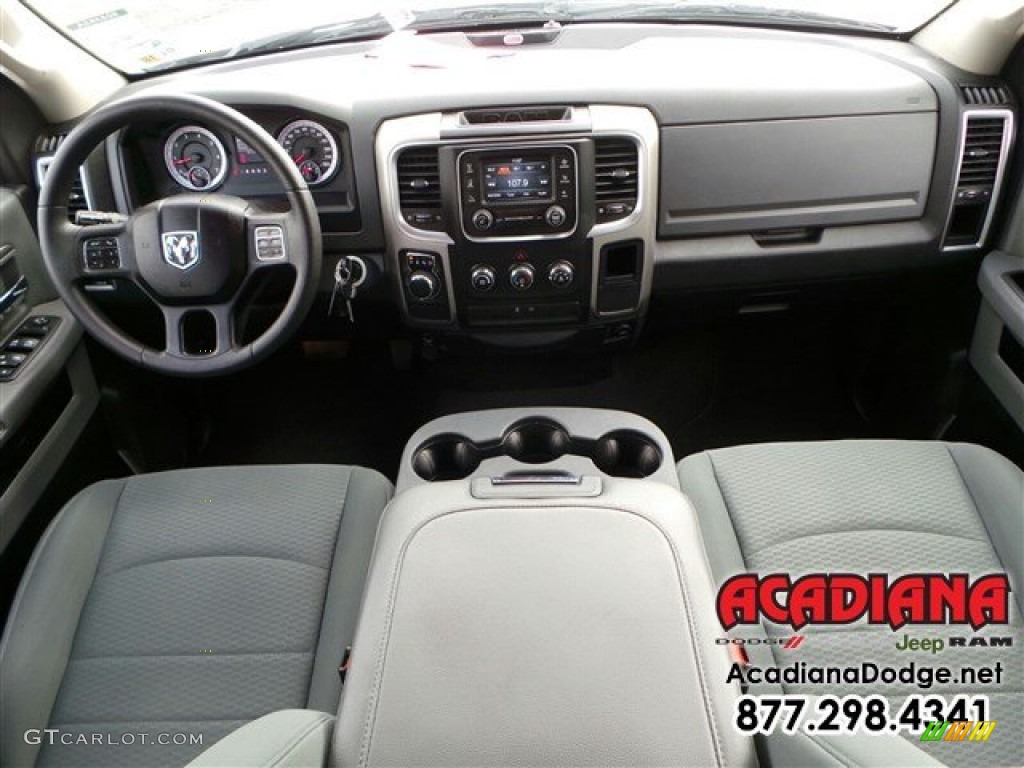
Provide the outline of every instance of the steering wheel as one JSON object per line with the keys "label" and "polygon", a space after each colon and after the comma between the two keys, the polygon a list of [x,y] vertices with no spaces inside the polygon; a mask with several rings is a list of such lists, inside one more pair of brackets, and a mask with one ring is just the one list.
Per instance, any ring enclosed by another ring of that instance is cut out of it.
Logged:
{"label": "steering wheel", "polygon": [[[39,197],[38,226],[44,263],[58,293],[89,334],[116,354],[147,369],[183,376],[205,376],[237,370],[266,357],[296,330],[313,304],[322,262],[322,238],[312,194],[284,149],[255,122],[219,102],[193,95],[160,93],[126,98],[106,104],[83,119],[60,145],[47,174]],[[81,226],[69,222],[67,202],[74,177],[92,149],[114,131],[143,120],[165,121],[170,117],[197,122],[227,136],[237,136],[256,150],[281,182],[288,205],[256,205],[242,198],[212,193],[172,195],[139,208],[128,217],[113,217],[110,223]],[[164,315],[165,349],[146,346],[127,335],[96,309],[83,290],[85,282],[117,278],[133,281],[156,305]],[[242,345],[237,338],[236,315],[241,298],[254,277],[265,269],[291,268],[295,278],[280,316],[256,339]],[[186,325],[208,329],[201,337],[216,341],[199,349],[187,343]]]}

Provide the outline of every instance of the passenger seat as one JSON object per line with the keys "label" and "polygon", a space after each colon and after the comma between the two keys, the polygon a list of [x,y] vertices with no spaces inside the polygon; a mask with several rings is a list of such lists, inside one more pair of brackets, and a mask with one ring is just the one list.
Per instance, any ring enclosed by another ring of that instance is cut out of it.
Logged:
{"label": "passenger seat", "polygon": [[[1019,761],[1024,731],[1024,678],[1021,621],[1024,556],[1024,474],[1006,458],[976,445],[935,442],[842,441],[751,445],[709,451],[685,458],[678,467],[681,486],[696,508],[713,575],[719,585],[737,572],[787,573],[793,578],[812,572],[851,573],[969,572],[973,577],[1005,570],[1011,583],[1010,626],[988,625],[979,636],[1012,636],[1013,648],[946,648],[939,654],[895,649],[905,633],[915,637],[972,636],[970,626],[907,627],[897,632],[863,623],[841,626],[808,626],[799,631],[806,639],[795,651],[771,645],[750,652],[751,663],[770,666],[806,662],[813,665],[904,664],[910,661],[929,666],[1003,665],[1002,683],[980,690],[865,686],[823,690],[821,686],[784,686],[785,693],[886,694],[894,704],[912,692],[950,696],[959,693],[988,694],[991,718],[998,724],[987,743],[923,743],[909,733],[904,741],[888,734],[838,737],[773,735],[762,744],[772,765],[904,765],[908,764],[1013,765]],[[762,630],[772,639],[793,635],[792,627],[766,624]],[[763,628],[738,626],[731,637],[757,636]],[[750,693],[766,693],[773,688],[766,686]]]}

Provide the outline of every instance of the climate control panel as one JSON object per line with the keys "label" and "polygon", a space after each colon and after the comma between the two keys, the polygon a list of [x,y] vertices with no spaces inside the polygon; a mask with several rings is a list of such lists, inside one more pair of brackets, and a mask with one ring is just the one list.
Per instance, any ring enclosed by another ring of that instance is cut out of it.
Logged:
{"label": "climate control panel", "polygon": [[456,303],[461,321],[468,327],[543,325],[578,322],[584,317],[588,307],[587,287],[590,281],[590,264],[585,255],[566,247],[566,241],[550,241],[495,243],[467,243],[452,249],[453,279]]}
{"label": "climate control panel", "polygon": [[[507,273],[507,283],[516,292],[526,292],[533,288],[538,277],[536,267],[529,262],[511,264]],[[487,294],[496,289],[499,279],[495,268],[486,264],[475,265],[470,274],[470,286],[477,294]],[[571,285],[575,277],[575,269],[570,261],[559,260],[550,264],[544,272],[544,277],[549,285],[555,288],[565,288]]]}

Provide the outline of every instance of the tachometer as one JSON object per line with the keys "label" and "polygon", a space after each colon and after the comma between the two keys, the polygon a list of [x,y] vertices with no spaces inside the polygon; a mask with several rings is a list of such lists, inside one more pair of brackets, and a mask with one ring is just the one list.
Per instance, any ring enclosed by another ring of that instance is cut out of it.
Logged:
{"label": "tachometer", "polygon": [[278,135],[278,141],[297,165],[301,175],[310,186],[320,185],[330,180],[338,170],[339,162],[339,154],[336,141],[329,131],[321,124],[308,120],[297,120],[286,125]]}
{"label": "tachometer", "polygon": [[190,125],[179,128],[170,135],[165,143],[164,152],[165,164],[172,178],[184,188],[195,191],[213,190],[222,183],[228,170],[227,154],[221,141],[209,130],[199,126]]}

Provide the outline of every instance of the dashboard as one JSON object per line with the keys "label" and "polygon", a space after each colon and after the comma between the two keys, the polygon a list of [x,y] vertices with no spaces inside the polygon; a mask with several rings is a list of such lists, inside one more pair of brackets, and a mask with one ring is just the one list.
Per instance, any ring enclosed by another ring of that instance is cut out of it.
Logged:
{"label": "dashboard", "polygon": [[[132,84],[123,94],[164,87],[205,95],[235,107],[264,127],[288,151],[312,189],[320,214],[325,250],[325,291],[339,257],[354,253],[369,262],[408,326],[433,333],[544,340],[589,330],[610,344],[637,334],[653,294],[845,278],[934,265],[981,252],[989,239],[1010,170],[1018,106],[1005,82],[962,73],[903,41],[753,28],[642,24],[594,24],[567,27],[552,44],[480,48],[460,32],[420,35],[400,47],[369,42],[306,49],[194,69]],[[88,187],[105,190],[123,213],[167,195],[206,190],[245,197],[279,197],[280,187],[250,146],[200,125],[169,121],[131,127],[106,142],[103,163],[89,165]]]}

